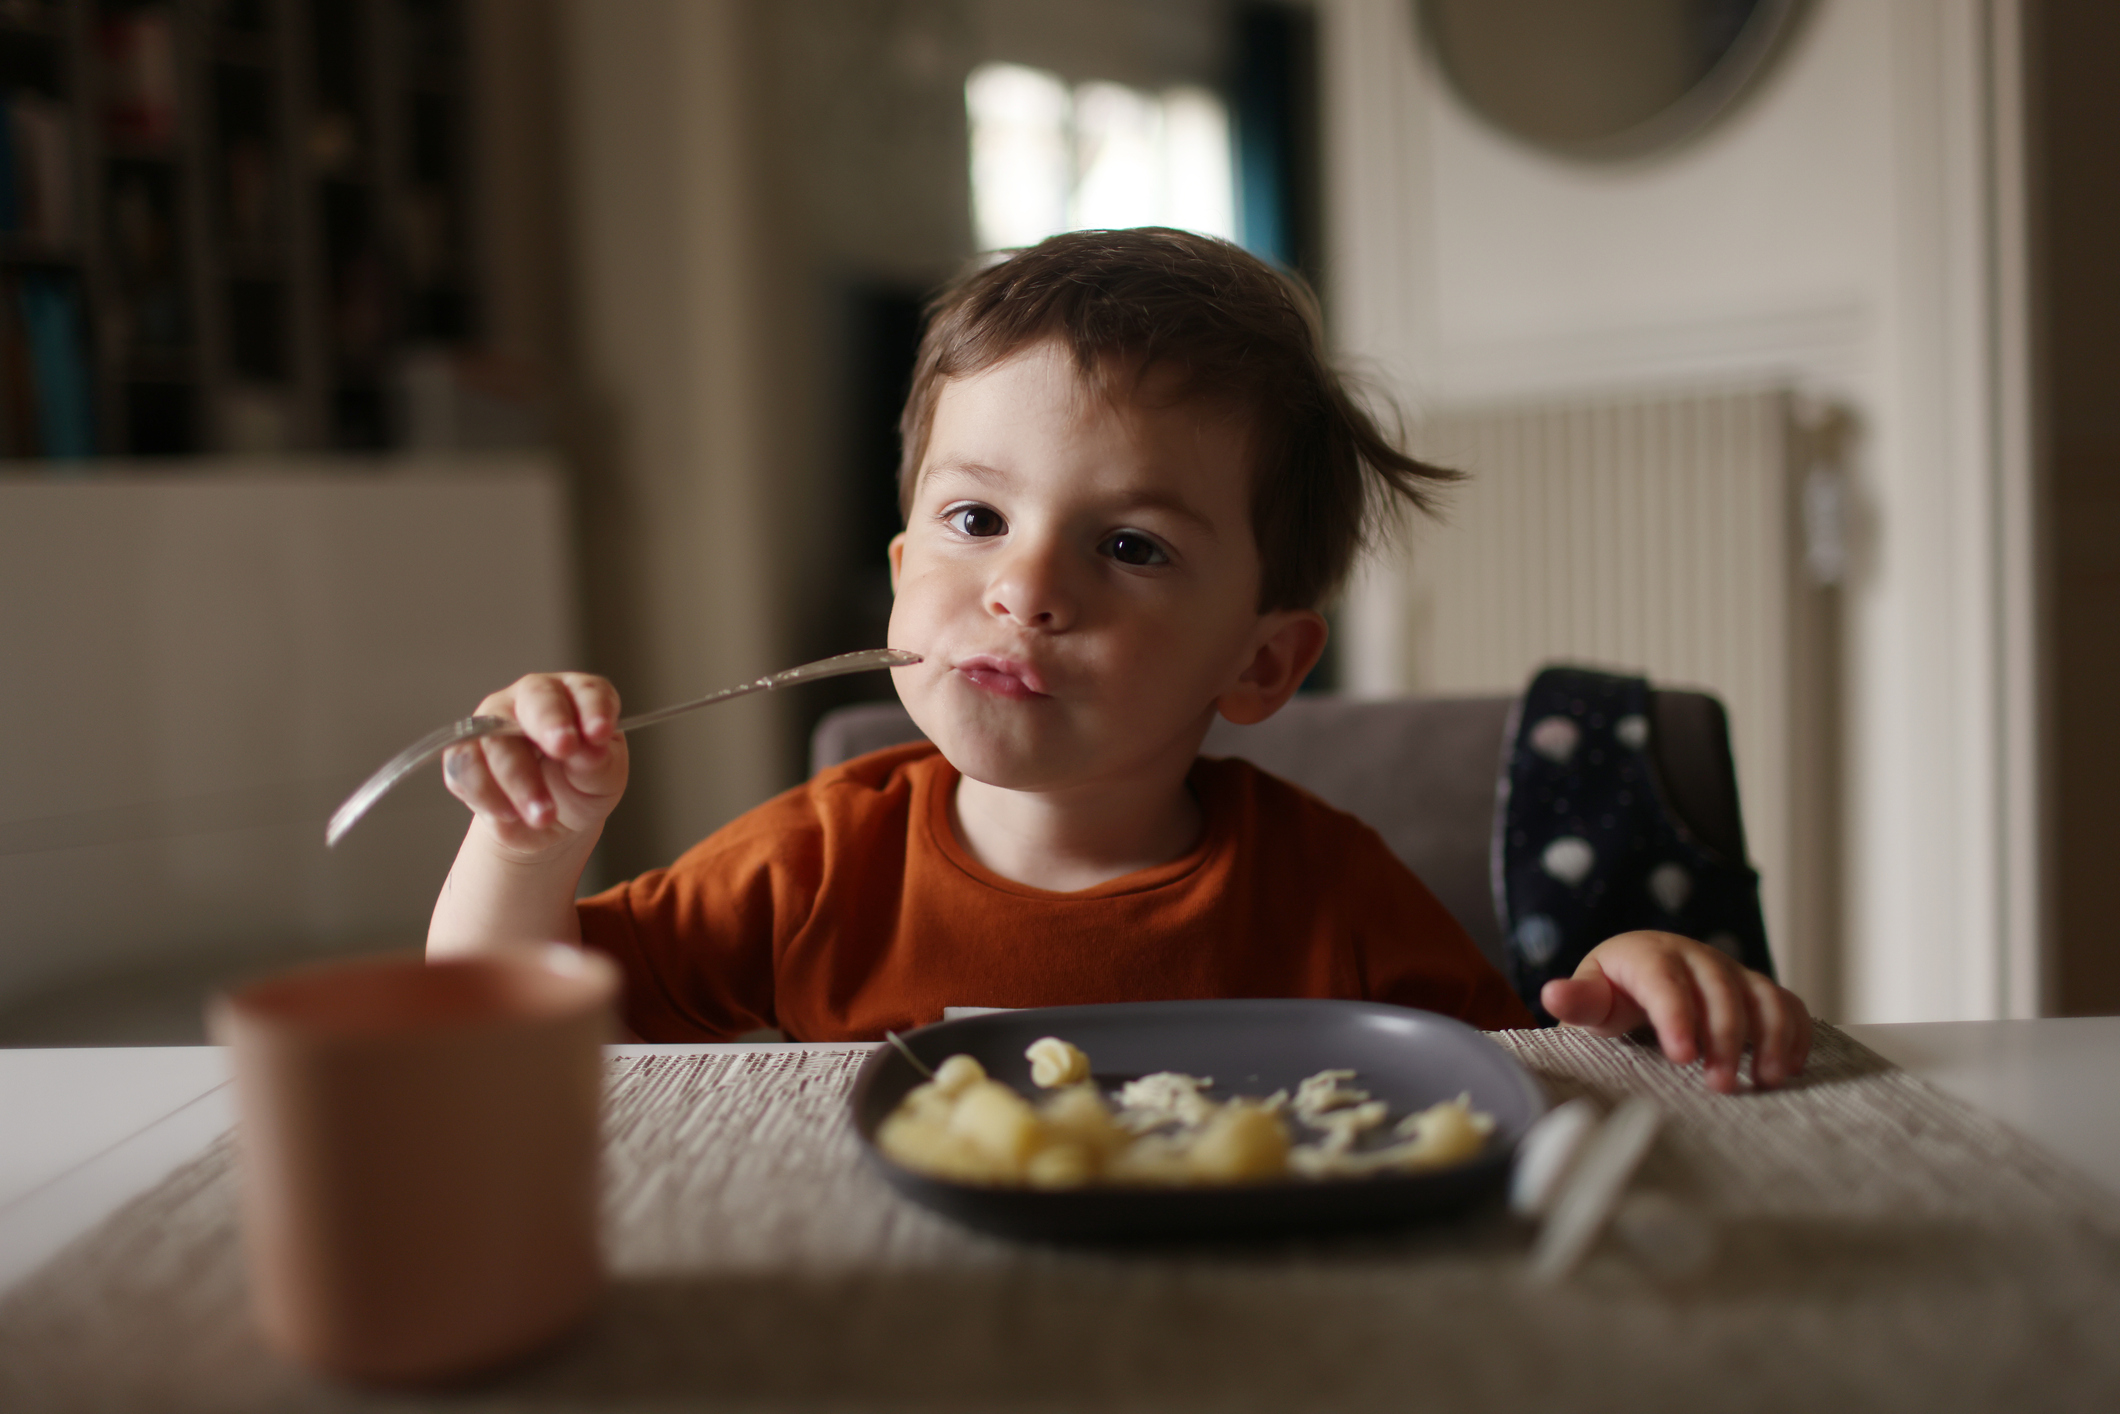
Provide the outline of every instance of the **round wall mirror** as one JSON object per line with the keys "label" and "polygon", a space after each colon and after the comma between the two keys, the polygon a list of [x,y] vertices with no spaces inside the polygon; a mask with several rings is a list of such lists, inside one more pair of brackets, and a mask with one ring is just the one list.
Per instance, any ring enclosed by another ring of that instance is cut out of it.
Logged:
{"label": "round wall mirror", "polygon": [[1415,0],[1425,40],[1457,93],[1474,111],[1498,128],[1545,150],[1588,159],[1635,157],[1680,141],[1708,123],[1759,77],[1780,45],[1802,0]]}

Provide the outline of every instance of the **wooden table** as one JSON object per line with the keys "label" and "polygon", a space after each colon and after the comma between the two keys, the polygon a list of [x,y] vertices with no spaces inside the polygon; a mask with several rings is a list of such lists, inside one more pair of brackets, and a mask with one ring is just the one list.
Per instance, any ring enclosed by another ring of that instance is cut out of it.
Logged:
{"label": "wooden table", "polygon": [[[65,1245],[202,1150],[235,1123],[223,1054],[215,1047],[0,1050],[0,1291],[5,1291]],[[2120,1196],[2120,1017],[1849,1026],[1846,1031],[1892,1061],[2005,1122]],[[626,1046],[611,1048],[621,1055],[747,1052],[752,1046]]]}

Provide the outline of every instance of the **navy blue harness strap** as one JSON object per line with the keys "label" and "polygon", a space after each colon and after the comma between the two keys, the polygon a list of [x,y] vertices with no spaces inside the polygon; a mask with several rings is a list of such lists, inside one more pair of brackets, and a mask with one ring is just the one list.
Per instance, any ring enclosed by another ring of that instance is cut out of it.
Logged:
{"label": "navy blue harness strap", "polygon": [[1707,943],[1755,970],[1772,976],[1756,873],[1744,860],[1726,858],[1695,837],[1669,807],[1650,749],[1650,692],[1647,680],[1570,667],[1549,667],[1538,674],[1524,695],[1509,732],[1492,853],[1497,912],[1503,929],[1515,988],[1543,1025],[1553,1020],[1537,1003],[1544,981],[1571,975],[1589,950],[1611,935],[1639,928],[1673,932]]}

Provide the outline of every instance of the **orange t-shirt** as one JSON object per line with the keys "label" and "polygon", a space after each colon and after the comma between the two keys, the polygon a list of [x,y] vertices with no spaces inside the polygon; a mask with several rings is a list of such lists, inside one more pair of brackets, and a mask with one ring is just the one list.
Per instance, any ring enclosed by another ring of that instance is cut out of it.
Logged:
{"label": "orange t-shirt", "polygon": [[1206,818],[1202,840],[1181,859],[1068,894],[1017,884],[979,865],[954,834],[950,809],[958,774],[927,742],[872,753],[827,770],[719,830],[676,862],[579,903],[585,942],[622,964],[627,1024],[647,1041],[716,1041],[770,1025],[802,1041],[867,1040],[939,1020],[946,1006],[1019,1007],[1176,998],[1301,997],[1367,999],[1427,1008],[1488,1028],[1529,1025],[1529,1014],[1458,923],[1367,825],[1241,760],[1200,758],[1188,777]]}

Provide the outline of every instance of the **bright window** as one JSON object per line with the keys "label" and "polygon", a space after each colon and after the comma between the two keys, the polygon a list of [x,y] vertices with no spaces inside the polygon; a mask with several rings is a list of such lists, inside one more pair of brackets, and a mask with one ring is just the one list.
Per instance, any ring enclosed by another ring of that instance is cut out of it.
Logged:
{"label": "bright window", "polygon": [[1054,74],[1018,65],[990,64],[975,70],[966,83],[974,212],[978,244],[984,250],[1022,246],[1069,229],[1167,225],[1232,239],[1236,235],[1229,118],[1220,98],[1201,87],[1178,87],[1154,93],[1100,81],[1070,87]]}

